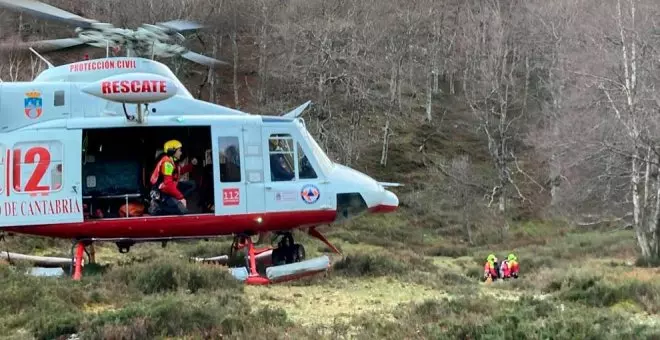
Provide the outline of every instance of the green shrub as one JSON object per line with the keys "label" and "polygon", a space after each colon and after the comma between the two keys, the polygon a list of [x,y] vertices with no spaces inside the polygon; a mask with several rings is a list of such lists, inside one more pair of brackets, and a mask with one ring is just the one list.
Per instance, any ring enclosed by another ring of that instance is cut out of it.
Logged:
{"label": "green shrub", "polygon": [[396,321],[387,321],[374,317],[362,316],[351,322],[352,328],[333,327],[341,331],[334,338],[349,336],[352,330],[358,329],[357,338],[389,338],[393,339],[410,338],[439,339],[602,339],[645,338],[658,331],[646,326],[635,324],[625,317],[611,312],[576,306],[560,306],[549,300],[542,300],[526,296],[516,301],[502,301],[489,298],[468,295],[464,298],[457,298],[449,300],[428,300],[422,303],[401,305],[394,314]]}
{"label": "green shrub", "polygon": [[639,257],[635,262],[635,265],[639,267],[643,267],[652,268],[660,267],[660,258],[652,258],[648,259],[648,258]]}
{"label": "green shrub", "polygon": [[640,305],[647,311],[651,313],[656,313],[660,305],[660,287],[658,284],[633,280],[617,284],[603,281],[600,277],[584,275],[586,276],[571,276],[564,278],[551,281],[546,287],[546,291],[551,292],[559,292],[558,296],[562,299],[567,301],[578,302],[593,307],[610,307],[623,302],[632,301]]}
{"label": "green shrub", "polygon": [[444,246],[440,246],[433,248],[426,252],[427,255],[432,256],[439,256],[456,258],[464,256],[469,256],[470,252],[468,248],[463,246],[446,246],[442,245]]}
{"label": "green shrub", "polygon": [[335,263],[333,272],[343,276],[352,277],[362,277],[369,276],[373,277],[391,275],[403,275],[411,270],[407,264],[393,260],[385,256],[359,255],[349,255]]}
{"label": "green shrub", "polygon": [[152,262],[114,268],[106,275],[106,279],[116,284],[125,285],[146,294],[151,294],[175,291],[181,289],[194,293],[203,290],[228,289],[242,290],[243,286],[241,282],[232,277],[225,267],[192,263],[178,259],[163,259]]}
{"label": "green shrub", "polygon": [[428,259],[412,254],[398,253],[400,254],[385,254],[369,255],[361,254],[349,255],[334,264],[334,272],[342,276],[351,277],[375,277],[386,276],[405,277],[416,271],[435,272],[439,269]]}
{"label": "green shrub", "polygon": [[74,334],[78,332],[80,322],[82,321],[83,317],[82,313],[70,312],[62,310],[64,311],[58,311],[54,313],[42,314],[35,318],[35,320],[31,322],[31,326],[33,333],[37,339],[44,339],[44,340],[56,338],[60,336]]}
{"label": "green shrub", "polygon": [[[103,339],[109,334],[118,339],[123,338],[165,337],[198,336],[216,338],[233,335],[241,337],[245,334],[262,335],[264,330],[276,328],[282,329],[292,325],[284,311],[280,309],[264,308],[252,313],[248,304],[238,295],[230,293],[221,293],[217,295],[200,296],[190,295],[185,296],[170,294],[159,296],[150,296],[141,301],[130,304],[120,310],[105,312],[91,318],[84,326],[82,337],[88,339]],[[275,334],[269,330],[266,334]]]}

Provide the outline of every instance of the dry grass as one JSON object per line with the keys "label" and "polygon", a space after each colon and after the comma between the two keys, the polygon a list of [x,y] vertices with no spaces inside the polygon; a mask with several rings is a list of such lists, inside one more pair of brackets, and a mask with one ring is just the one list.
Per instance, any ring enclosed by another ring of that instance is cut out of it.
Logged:
{"label": "dry grass", "polygon": [[[276,338],[285,332],[292,338],[466,338],[480,335],[501,339],[503,330],[490,324],[516,326],[526,323],[532,330],[516,330],[517,339],[555,332],[559,338],[583,337],[589,334],[605,335],[592,325],[606,320],[621,337],[640,337],[637,326],[660,327],[660,322],[654,312],[660,308],[660,286],[654,280],[659,270],[631,266],[634,258],[620,256],[633,236],[622,233],[568,233],[556,236],[547,226],[538,231],[528,225],[513,231],[519,233],[515,250],[521,260],[522,276],[517,280],[484,285],[479,280],[483,259],[487,253],[507,254],[511,249],[509,244],[492,247],[465,248],[430,232],[420,245],[450,256],[427,256],[394,240],[372,239],[374,243],[353,242],[378,225],[387,224],[378,231],[386,234],[399,227],[400,219],[396,216],[389,224],[381,219],[368,220],[359,228],[344,227],[334,231],[333,241],[340,245],[345,257],[333,256],[335,267],[328,274],[299,282],[264,287],[239,285],[220,268],[192,264],[186,258],[194,254],[216,254],[227,242],[186,242],[161,248],[159,244],[136,245],[129,254],[118,254],[113,243],[96,246],[97,259],[112,266],[84,277],[83,282],[74,283],[66,279],[35,279],[15,274],[7,275],[0,295],[5,301],[0,311],[14,314],[0,323],[0,331],[15,338],[48,337],[75,331],[93,339],[111,334],[128,338],[155,335],[166,337]],[[310,254],[325,252],[322,246],[305,239]],[[577,318],[573,324],[557,322],[562,312]],[[49,253],[50,243],[39,248]],[[16,314],[22,306],[33,306]],[[540,237],[549,241],[538,245]],[[401,232],[390,235],[404,237]]]}
{"label": "dry grass", "polygon": [[385,277],[347,280],[338,279],[323,285],[301,286],[294,286],[282,285],[265,288],[261,287],[246,287],[246,293],[248,300],[258,306],[278,307],[284,309],[291,320],[303,326],[324,325],[329,325],[337,321],[349,321],[354,316],[365,313],[369,313],[388,318],[392,318],[392,313],[401,303],[420,302],[429,299],[437,299],[448,296],[447,293],[418,284],[402,282]]}

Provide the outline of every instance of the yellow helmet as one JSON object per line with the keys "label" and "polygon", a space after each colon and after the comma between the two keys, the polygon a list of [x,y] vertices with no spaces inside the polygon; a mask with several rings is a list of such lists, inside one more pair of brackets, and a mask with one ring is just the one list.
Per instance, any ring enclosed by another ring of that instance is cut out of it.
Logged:
{"label": "yellow helmet", "polygon": [[170,150],[175,150],[182,147],[182,143],[177,140],[168,140],[164,145],[164,152],[166,153]]}

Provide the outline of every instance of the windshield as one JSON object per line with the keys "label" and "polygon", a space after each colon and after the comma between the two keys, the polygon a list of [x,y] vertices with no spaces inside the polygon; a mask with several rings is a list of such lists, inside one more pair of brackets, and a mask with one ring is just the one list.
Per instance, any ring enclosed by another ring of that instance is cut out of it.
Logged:
{"label": "windshield", "polygon": [[301,134],[305,138],[313,153],[316,159],[321,167],[323,172],[328,173],[334,168],[334,164],[329,158],[318,144],[312,137],[304,126],[300,125]]}

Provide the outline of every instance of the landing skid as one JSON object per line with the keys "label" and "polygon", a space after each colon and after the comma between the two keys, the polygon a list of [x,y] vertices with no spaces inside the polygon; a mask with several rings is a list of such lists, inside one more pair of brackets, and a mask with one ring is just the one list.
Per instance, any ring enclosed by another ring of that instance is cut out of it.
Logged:
{"label": "landing skid", "polygon": [[[307,260],[305,249],[301,244],[295,244],[291,231],[277,232],[275,237],[281,237],[276,247],[269,246],[261,248],[256,248],[249,234],[240,234],[235,236],[229,256],[225,255],[207,259],[199,258],[192,258],[196,261],[217,263],[230,266],[230,272],[236,279],[251,285],[264,285],[290,281],[327,271],[330,266],[330,259],[326,255]],[[69,276],[74,280],[81,280],[84,263],[95,263],[94,241],[112,241],[108,239],[75,239],[72,244],[69,271]],[[22,259],[46,263],[51,265],[56,264],[62,265],[63,258],[50,258],[19,255]],[[342,253],[313,227],[308,230],[309,235],[316,237],[337,253]],[[121,253],[127,253],[136,241],[124,239],[116,239],[115,241]],[[245,249],[245,257],[244,266],[232,266],[231,259],[236,252]],[[168,240],[158,240],[149,241],[162,241],[164,246]],[[262,268],[258,270],[258,263]],[[84,257],[86,253],[88,262]]]}
{"label": "landing skid", "polygon": [[[310,276],[327,271],[330,265],[330,258],[326,255],[307,260],[304,246],[295,243],[291,232],[280,232],[276,234],[281,237],[277,247],[255,248],[253,241],[248,235],[236,235],[232,247],[232,256],[237,250],[246,249],[246,267],[231,268],[231,274],[237,279],[250,285],[265,285],[290,281]],[[320,238],[324,243],[330,244],[318,231],[310,229],[310,235]],[[260,273],[257,269],[257,260],[266,265],[265,273]],[[334,246],[330,245],[331,248],[339,253]]]}

